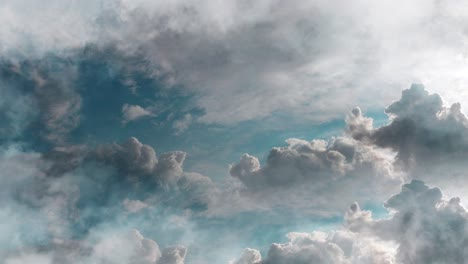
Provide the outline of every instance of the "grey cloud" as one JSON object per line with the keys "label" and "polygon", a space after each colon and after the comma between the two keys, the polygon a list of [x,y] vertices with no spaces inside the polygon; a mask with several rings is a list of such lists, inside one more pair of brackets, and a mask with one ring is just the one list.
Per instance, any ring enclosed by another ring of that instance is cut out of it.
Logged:
{"label": "grey cloud", "polygon": [[[8,255],[16,248],[14,243],[23,243],[27,246],[32,245],[45,246],[43,251],[53,259],[55,253],[64,258],[69,250],[60,253],[61,248],[55,248],[53,243],[89,237],[96,230],[117,219],[132,219],[138,214],[150,214],[153,209],[164,212],[197,214],[207,209],[219,193],[210,178],[196,173],[185,172],[182,167],[185,156],[184,152],[165,153],[157,157],[153,148],[140,142],[135,138],[130,138],[126,143],[103,145],[94,148],[81,146],[57,147],[46,155],[24,152],[16,148],[8,149],[1,149],[0,162],[2,185],[1,190],[0,219],[8,228],[0,242],[5,247],[0,250],[0,257]],[[164,263],[182,263],[186,252],[180,247],[175,247],[162,252]],[[160,221],[164,221],[166,215],[162,215]]]}
{"label": "grey cloud", "polygon": [[157,243],[150,239],[144,238],[138,230],[133,230],[125,235],[115,235],[104,239],[100,241],[94,246],[92,255],[90,261],[94,261],[97,263],[106,263],[117,264],[124,263],[147,264],[154,264],[158,262],[161,257],[161,252]]}
{"label": "grey cloud", "polygon": [[[414,80],[426,81],[436,90],[453,99],[459,96],[467,97],[463,84],[467,82],[464,47],[467,36],[465,29],[468,21],[464,15],[466,8],[462,1],[415,1],[405,4],[389,1],[378,3],[366,0],[351,4],[345,1],[296,1],[292,4],[273,0],[247,4],[242,1],[173,1],[122,1],[106,0],[99,4],[89,1],[71,4],[54,1],[47,2],[47,12],[39,12],[38,4],[7,0],[0,7],[0,24],[7,25],[0,32],[2,43],[1,52],[8,55],[14,50],[27,54],[31,53],[30,45],[43,52],[61,52],[80,48],[90,43],[102,47],[113,46],[121,53],[143,56],[145,62],[151,64],[148,76],[169,75],[168,84],[182,85],[200,95],[195,102],[206,112],[198,121],[229,124],[268,116],[277,111],[286,111],[299,114],[304,118],[323,121],[341,116],[346,110],[357,104],[367,108],[382,107],[390,96],[395,96],[401,86]],[[60,17],[60,23],[51,23],[51,18]],[[444,89],[448,85],[453,85],[454,89]],[[132,83],[132,77],[125,82]]]}
{"label": "grey cloud", "polygon": [[277,243],[272,244],[265,259],[261,261],[250,263],[280,264],[287,263],[296,264],[315,263],[319,264],[323,263],[352,264],[392,264],[397,263],[394,258],[395,250],[383,241],[364,236],[345,230],[341,230],[328,233],[321,232],[305,233],[288,233],[288,242],[279,244]]}
{"label": "grey cloud", "polygon": [[422,85],[414,84],[410,88],[403,91],[400,99],[389,105],[385,111],[389,116],[389,123],[375,128],[372,124],[373,119],[365,117],[359,109],[355,109],[347,118],[347,131],[355,139],[377,147],[388,148],[396,152],[396,163],[408,171],[412,178],[419,178],[442,187],[451,193],[461,196],[466,185],[465,161],[468,157],[468,119],[463,113],[459,102],[446,107],[440,95],[429,93]]}
{"label": "grey cloud", "polygon": [[255,249],[254,249],[249,248],[245,249],[241,257],[232,263],[233,264],[259,264],[262,259],[261,255],[259,251]]}
{"label": "grey cloud", "polygon": [[[402,173],[393,168],[393,157],[352,139],[344,137],[338,137],[329,141],[319,140],[306,141],[295,139],[289,139],[286,147],[273,148],[268,155],[265,165],[261,166],[258,159],[248,154],[242,155],[240,162],[231,166],[230,172],[232,176],[240,180],[246,188],[241,194],[247,197],[253,196],[256,203],[266,202],[275,204],[285,200],[289,203],[298,203],[307,206],[314,206],[331,210],[342,210],[346,206],[333,198],[334,194],[339,192],[341,196],[351,199],[382,199],[399,189]],[[313,198],[309,195],[314,192]],[[304,199],[308,201],[300,203]]]}
{"label": "grey cloud", "polygon": [[170,246],[172,247],[165,248],[162,252],[162,256],[159,261],[158,264],[183,264],[187,253],[187,249],[185,247],[181,246]]}
{"label": "grey cloud", "polygon": [[78,126],[80,119],[79,112],[81,108],[81,97],[77,92],[74,84],[76,77],[76,65],[71,61],[55,57],[36,60],[21,60],[19,61],[2,59],[0,63],[1,71],[1,79],[2,90],[8,95],[12,89],[15,93],[19,93],[19,97],[22,102],[28,104],[16,105],[11,105],[11,102],[2,102],[1,108],[13,106],[8,114],[16,118],[20,117],[19,120],[12,120],[22,122],[23,131],[16,131],[18,134],[23,133],[27,129],[38,131],[42,138],[54,144],[63,144],[66,140],[69,132]]}
{"label": "grey cloud", "polygon": [[468,257],[467,228],[468,215],[459,198],[443,199],[443,194],[439,188],[430,188],[423,181],[414,180],[402,186],[400,193],[393,195],[385,202],[385,206],[390,212],[389,218],[374,219],[370,211],[361,210],[357,202],[351,205],[345,215],[345,223],[343,227],[334,231],[306,233],[288,233],[288,242],[272,244],[266,257],[261,261],[245,263],[343,263],[350,264],[356,263],[383,264],[416,264],[429,263],[433,264],[450,263],[465,263]]}
{"label": "grey cloud", "polygon": [[466,224],[468,219],[466,210],[460,203],[460,198],[453,198],[447,201],[442,199],[442,191],[437,188],[430,188],[421,181],[414,180],[410,183],[403,185],[401,192],[391,197],[384,205],[395,213],[390,219],[374,220],[370,217],[369,212],[362,211],[358,208],[347,216],[348,225],[353,230],[364,233],[369,233],[386,240],[394,241],[398,244],[397,263],[466,263],[468,249]]}
{"label": "grey cloud", "polygon": [[455,103],[449,107],[444,106],[442,99],[438,94],[431,94],[421,85],[413,84],[410,89],[404,90],[400,100],[394,102],[384,110],[391,118],[389,124],[374,129],[372,125],[372,120],[365,118],[359,110],[353,110],[353,112],[348,118],[348,129],[351,135],[358,139],[367,140],[378,146],[391,148],[398,152],[398,160],[409,166],[412,162],[421,163],[425,160],[433,161],[436,160],[443,160],[448,156],[455,158],[462,155],[466,155],[468,148],[468,120],[465,115],[461,112],[461,107],[459,103]]}
{"label": "grey cloud", "polygon": [[99,234],[95,237],[90,238],[84,241],[61,241],[46,250],[28,250],[15,254],[6,257],[3,263],[8,264],[24,264],[28,263],[53,264],[65,263],[78,264],[90,263],[91,264],[184,264],[186,248],[182,246],[174,246],[161,249],[155,240],[144,237],[138,230],[134,229],[127,232],[108,233],[105,235]]}

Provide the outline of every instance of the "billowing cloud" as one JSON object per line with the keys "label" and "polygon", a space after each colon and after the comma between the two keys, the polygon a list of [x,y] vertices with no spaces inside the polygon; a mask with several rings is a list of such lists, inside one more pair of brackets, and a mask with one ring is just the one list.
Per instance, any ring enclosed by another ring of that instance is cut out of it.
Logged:
{"label": "billowing cloud", "polygon": [[248,248],[246,249],[245,249],[241,257],[240,258],[233,262],[233,264],[251,264],[260,263],[261,259],[262,261],[261,255],[259,251],[255,249]]}
{"label": "billowing cloud", "polygon": [[54,245],[48,250],[36,250],[36,252],[28,250],[23,252],[6,257],[3,263],[8,264],[24,264],[28,263],[57,264],[61,263],[82,264],[87,263],[96,264],[184,264],[185,256],[187,249],[182,246],[172,246],[161,250],[158,244],[154,240],[144,237],[138,230],[134,229],[127,232],[120,232],[109,234],[105,236],[93,237],[97,242],[92,240],[77,242],[59,242]]}
{"label": "billowing cloud", "polygon": [[[383,198],[398,190],[401,182],[401,173],[393,168],[393,160],[392,156],[347,137],[338,137],[329,141],[319,140],[306,141],[297,139],[287,139],[288,146],[284,147],[273,148],[268,155],[265,166],[261,166],[258,159],[248,154],[242,155],[239,163],[233,165],[230,170],[231,176],[239,179],[246,188],[244,195],[255,197],[254,201],[259,202],[267,200],[277,204],[283,201],[289,204],[303,200],[302,204],[308,207],[313,206],[326,210],[342,209],[347,206],[332,198],[337,191],[342,196],[352,200],[358,198],[363,200]],[[313,193],[313,198],[309,195]]]}
{"label": "billowing cloud", "polygon": [[[345,216],[346,222],[342,229],[330,232],[296,233],[288,233],[288,243],[276,243],[272,244],[266,257],[262,260],[258,257],[248,263],[344,263],[348,264],[357,263],[389,264],[420,263],[464,263],[467,258],[468,247],[466,226],[468,219],[467,211],[460,203],[460,198],[453,198],[449,200],[442,199],[442,194],[439,188],[430,188],[421,181],[414,180],[410,183],[403,185],[400,193],[396,194],[386,201],[385,207],[392,212],[391,216],[387,219],[374,220],[370,211],[361,210],[357,203],[352,204]],[[249,249],[240,260],[248,259],[249,254],[257,251]]]}
{"label": "billowing cloud", "polygon": [[[0,162],[2,185],[2,201],[0,208],[0,219],[5,225],[0,256],[14,255],[14,259],[21,255],[11,253],[17,250],[16,245],[34,246],[31,252],[44,250],[44,259],[48,256],[71,254],[80,249],[80,245],[71,246],[73,250],[60,253],[61,244],[77,239],[81,241],[88,237],[92,246],[94,240],[92,235],[104,228],[110,229],[108,233],[124,228],[119,221],[129,221],[133,219],[165,210],[170,212],[154,216],[164,222],[165,215],[180,212],[195,213],[209,206],[210,200],[215,198],[217,191],[212,181],[207,177],[196,173],[184,172],[182,167],[185,157],[184,152],[171,152],[162,154],[157,157],[153,148],[140,142],[135,138],[130,138],[126,143],[103,145],[95,148],[74,146],[70,147],[58,147],[46,155],[30,152],[23,152],[17,148],[2,149]],[[93,259],[101,259],[106,263],[155,263],[155,258],[161,258],[160,263],[183,263],[187,250],[182,247],[172,247],[160,252],[155,243],[142,238],[138,232],[132,232],[129,238],[104,240],[94,251]],[[135,241],[135,249],[120,244]],[[121,258],[116,253],[127,254]],[[26,252],[23,258],[27,258],[30,253]]]}
{"label": "billowing cloud", "polygon": [[[423,179],[451,191],[457,186],[466,186],[465,161],[468,157],[468,120],[462,111],[460,103],[455,103],[450,106],[445,106],[441,96],[437,94],[430,94],[422,85],[414,84],[410,88],[403,91],[401,98],[387,107],[385,111],[390,119],[389,124],[374,128],[371,118],[364,117],[358,108],[354,109],[347,119],[349,134],[356,139],[378,147],[393,149],[397,154],[395,163],[410,171],[411,177]],[[457,195],[462,195],[458,189]]]}

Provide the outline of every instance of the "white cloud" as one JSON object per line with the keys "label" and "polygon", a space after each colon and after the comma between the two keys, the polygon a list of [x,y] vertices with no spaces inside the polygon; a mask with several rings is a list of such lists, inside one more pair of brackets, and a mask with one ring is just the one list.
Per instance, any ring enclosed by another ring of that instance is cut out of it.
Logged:
{"label": "white cloud", "polygon": [[259,251],[255,249],[254,249],[249,248],[245,249],[241,257],[235,261],[230,264],[255,264],[260,263],[261,259],[262,261],[261,255]]}
{"label": "white cloud", "polygon": [[133,230],[125,235],[119,235],[107,237],[94,246],[91,261],[95,261],[97,263],[104,263],[117,264],[124,263],[147,264],[153,264],[157,263],[161,256],[161,252],[157,243],[150,239],[144,238],[138,230]]}
{"label": "white cloud", "polygon": [[391,149],[397,153],[395,163],[405,169],[412,178],[421,179],[435,185],[440,186],[453,195],[464,195],[464,190],[468,185],[466,179],[466,168],[465,161],[468,156],[468,119],[462,112],[461,104],[455,103],[447,107],[440,95],[430,93],[421,85],[413,84],[410,88],[403,91],[400,99],[389,105],[385,110],[389,117],[389,124],[374,128],[371,118],[367,118],[356,108],[347,119],[347,131],[354,138],[370,145]]}
{"label": "white cloud", "polygon": [[468,215],[466,209],[460,205],[460,198],[442,199],[442,192],[437,188],[430,188],[422,182],[414,180],[410,183],[403,185],[400,193],[394,195],[386,201],[385,206],[391,213],[389,218],[377,220],[373,219],[371,211],[362,211],[357,203],[352,204],[345,216],[346,224],[340,229],[328,232],[292,233],[287,234],[288,242],[272,244],[266,257],[260,261],[247,263],[262,263],[266,264],[287,263],[295,264],[304,263],[383,264],[419,264],[464,263],[468,256],[467,231]]}
{"label": "white cloud", "polygon": [[[240,180],[246,188],[239,194],[252,203],[271,206],[278,205],[315,209],[315,213],[320,212],[334,212],[343,210],[347,205],[342,201],[360,199],[360,201],[383,201],[384,198],[398,190],[402,180],[402,172],[394,169],[392,156],[347,137],[338,137],[329,141],[319,140],[306,141],[297,139],[287,139],[288,146],[273,148],[268,155],[265,165],[261,166],[257,158],[247,154],[242,155],[240,162],[231,166],[230,172],[232,176]],[[347,199],[335,199],[336,192]]]}
{"label": "white cloud", "polygon": [[[468,20],[463,11],[468,9],[463,0],[441,1],[375,1],[362,0],[351,3],[342,0],[286,3],[269,0],[247,4],[236,1],[170,1],[104,1],[100,4],[90,1],[71,4],[54,1],[46,3],[48,8],[23,0],[19,1],[3,1],[1,6],[0,34],[4,52],[18,49],[26,53],[29,47],[55,52],[82,47],[89,42],[101,47],[113,46],[122,53],[141,55],[154,72],[161,71],[172,75],[170,83],[181,84],[197,94],[196,104],[205,111],[199,122],[230,124],[269,116],[276,112],[288,112],[313,120],[326,120],[339,117],[354,105],[375,109],[384,106],[401,88],[412,82],[423,82],[450,100],[468,100],[467,84],[466,27]],[[46,13],[38,11],[46,8]]]}
{"label": "white cloud", "polygon": [[123,121],[122,119],[123,124],[127,124],[128,122],[133,121],[147,117],[153,116],[152,112],[138,105],[134,105],[124,104],[122,108]]}

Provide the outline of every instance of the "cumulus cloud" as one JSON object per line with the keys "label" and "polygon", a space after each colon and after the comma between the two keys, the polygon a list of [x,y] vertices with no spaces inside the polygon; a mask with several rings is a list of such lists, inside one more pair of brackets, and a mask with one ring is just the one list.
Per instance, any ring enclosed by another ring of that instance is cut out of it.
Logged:
{"label": "cumulus cloud", "polygon": [[[415,180],[402,186],[401,192],[393,196],[385,202],[385,207],[392,213],[388,219],[373,219],[371,211],[362,211],[357,203],[352,204],[345,216],[345,223],[342,229],[328,232],[298,233],[288,233],[288,242],[272,244],[266,257],[261,261],[259,255],[254,261],[241,263],[350,263],[396,264],[411,263],[415,264],[424,263],[464,263],[467,258],[468,247],[466,226],[468,219],[467,211],[460,203],[459,197],[444,200],[440,189],[428,187],[424,182]],[[258,254],[251,252],[258,252],[250,249],[243,254],[239,261]]]}
{"label": "cumulus cloud", "polygon": [[[319,140],[306,141],[297,139],[287,139],[288,146],[273,148],[266,159],[266,164],[262,166],[257,158],[247,154],[242,155],[240,162],[231,166],[230,171],[231,175],[241,181],[246,188],[244,195],[248,196],[253,195],[256,202],[267,201],[275,203],[285,202],[290,204],[296,201],[307,200],[303,205],[312,206],[326,210],[341,210],[346,206],[332,198],[336,192],[350,199],[384,199],[384,194],[388,195],[398,190],[401,182],[401,174],[392,167],[393,160],[392,156],[349,138],[339,137],[329,141]],[[313,198],[309,195],[313,193]]]}
{"label": "cumulus cloud", "polygon": [[260,263],[261,259],[262,261],[261,255],[259,251],[255,249],[254,249],[249,248],[245,249],[241,257],[232,263],[233,264],[253,264]]}
{"label": "cumulus cloud", "polygon": [[161,252],[157,243],[150,239],[144,238],[137,230],[133,230],[123,236],[111,236],[101,241],[94,247],[92,259],[96,259],[97,264],[101,262],[106,263],[116,263],[114,264],[123,263],[148,264],[157,263],[161,256]]}
{"label": "cumulus cloud", "polygon": [[370,233],[387,240],[395,241],[399,244],[397,256],[398,263],[464,263],[467,257],[468,247],[466,241],[467,237],[466,226],[468,219],[466,209],[460,204],[460,199],[456,197],[449,200],[444,200],[441,190],[437,188],[430,188],[421,181],[414,180],[410,183],[403,185],[401,192],[391,197],[384,205],[395,214],[389,219],[374,220],[369,216],[369,212],[361,211],[358,207],[347,216],[348,225],[353,230],[365,233]]}
{"label": "cumulus cloud", "polygon": [[[400,99],[389,105],[385,111],[390,119],[389,124],[374,128],[372,119],[365,117],[358,108],[354,109],[347,119],[347,132],[356,139],[378,147],[389,148],[396,152],[396,163],[410,171],[411,177],[423,179],[452,191],[456,185],[466,186],[464,163],[468,155],[468,118],[463,114],[460,103],[455,103],[450,106],[445,105],[440,95],[429,93],[422,85],[414,84],[409,88],[403,91]],[[457,195],[462,195],[459,189]],[[448,177],[451,181],[445,181]]]}
{"label": "cumulus cloud", "polygon": [[[134,229],[127,232],[118,232],[104,235],[102,234],[95,234],[87,240],[79,241],[64,241],[54,244],[51,248],[34,251],[29,250],[6,257],[3,263],[14,264],[39,263],[44,264],[57,264],[61,263],[82,264],[86,263],[97,264],[184,264],[186,248],[182,246],[172,246],[161,250],[158,244],[154,240],[144,237],[138,230]],[[168,257],[170,255],[174,257]]]}
{"label": "cumulus cloud", "polygon": [[356,108],[348,118],[348,130],[353,137],[370,141],[377,146],[391,148],[398,152],[397,158],[406,165],[408,166],[412,163],[420,163],[426,160],[433,161],[438,159],[442,159],[446,156],[456,157],[467,152],[468,126],[468,120],[461,110],[461,106],[458,102],[448,107],[444,106],[442,98],[437,94],[430,94],[422,85],[414,84],[408,89],[403,91],[400,100],[394,102],[386,108],[385,112],[391,117],[390,124],[374,129],[372,125],[372,121],[368,118],[363,117],[361,112]]}
{"label": "cumulus cloud", "polygon": [[[0,219],[5,225],[6,229],[2,231],[0,257],[12,256],[13,261],[21,256],[16,253],[20,245],[33,248],[22,257],[27,259],[30,254],[45,251],[43,259],[72,256],[84,247],[77,243],[69,249],[63,249],[62,244],[75,239],[82,242],[84,238],[91,237],[88,244],[94,245],[92,234],[107,226],[112,230],[112,225],[118,226],[122,225],[121,221],[129,221],[150,215],[163,224],[167,215],[178,213],[195,214],[206,209],[217,194],[214,184],[208,177],[195,173],[185,172],[182,167],[186,154],[182,152],[165,153],[157,157],[153,148],[140,142],[135,138],[130,138],[126,143],[102,145],[95,148],[78,146],[58,147],[46,155],[32,152],[23,152],[18,146],[1,150],[0,162],[2,185],[1,190]],[[135,247],[117,244],[115,250],[113,245],[118,239],[105,240],[94,252],[93,259],[103,258],[105,263],[155,263],[155,256],[161,257],[160,263],[183,263],[187,251],[182,247],[172,247],[157,254],[153,242],[142,239],[139,233],[132,232],[131,238],[123,238],[121,242],[135,241]],[[115,252],[127,254],[121,258]],[[131,251],[125,253],[125,248]]]}
{"label": "cumulus cloud", "polygon": [[170,246],[172,247],[165,248],[162,252],[162,256],[159,261],[158,264],[184,264],[184,261],[187,253],[187,249],[185,247],[181,246]]}

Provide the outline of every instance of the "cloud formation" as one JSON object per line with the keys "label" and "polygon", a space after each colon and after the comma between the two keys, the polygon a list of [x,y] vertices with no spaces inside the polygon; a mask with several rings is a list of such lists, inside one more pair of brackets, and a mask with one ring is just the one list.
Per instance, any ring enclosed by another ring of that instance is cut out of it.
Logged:
{"label": "cloud formation", "polygon": [[[268,201],[274,204],[283,202],[292,203],[303,201],[302,204],[308,206],[315,206],[320,209],[339,210],[347,206],[331,197],[336,193],[351,200],[358,199],[366,200],[381,199],[399,189],[402,178],[399,171],[394,170],[391,156],[372,147],[367,146],[355,140],[345,137],[338,137],[329,141],[319,140],[306,141],[297,139],[287,139],[288,146],[284,147],[273,148],[268,155],[265,166],[261,166],[258,159],[248,154],[242,155],[239,163],[232,165],[230,169],[231,176],[240,180],[246,188],[244,195],[253,195],[255,202]],[[313,198],[309,195],[314,192]]]}
{"label": "cloud formation", "polygon": [[[151,209],[150,215],[156,211],[170,210],[174,212],[195,212],[206,209],[216,193],[214,185],[210,179],[202,175],[183,171],[182,166],[186,154],[182,152],[165,153],[157,157],[153,148],[140,142],[135,138],[130,138],[126,143],[103,145],[93,148],[76,146],[58,147],[46,155],[29,152],[23,152],[16,148],[2,149],[0,161],[2,185],[2,202],[0,208],[0,219],[8,228],[4,233],[0,255],[13,261],[27,261],[33,253],[44,259],[45,263],[64,263],[59,259],[72,258],[68,263],[82,263],[74,259],[77,254],[86,263],[153,263],[180,264],[184,262],[186,251],[184,247],[171,247],[160,252],[156,243],[152,240],[144,239],[137,230],[130,232],[129,236],[101,239],[116,232],[120,229],[118,221],[130,221],[139,214],[145,215],[144,209]],[[28,252],[15,253],[18,244],[27,246]],[[80,241],[67,248],[62,247],[75,240]],[[164,222],[164,213],[157,218]],[[106,229],[110,224],[110,230],[103,233]]]}
{"label": "cloud formation", "polygon": [[[311,2],[295,1],[291,5],[272,0],[251,4],[235,1],[219,3],[211,0],[197,1],[186,0],[173,2],[140,0],[136,2],[123,0],[87,1],[72,4],[53,1],[47,2],[47,12],[39,12],[42,8],[25,0],[17,1],[7,0],[0,7],[2,29],[0,33],[2,54],[39,54],[78,50],[89,44],[105,47],[112,46],[121,54],[143,56],[136,68],[149,62],[152,75],[163,72],[170,76],[167,83],[181,85],[198,94],[195,104],[206,111],[200,122],[230,124],[266,117],[277,111],[287,111],[311,120],[326,120],[339,117],[355,104],[378,109],[388,103],[387,99],[397,94],[401,86],[414,81],[424,82],[451,100],[461,96],[466,99],[466,56],[464,47],[467,37],[465,30],[467,24],[466,7],[462,1],[416,1],[409,3],[386,1],[380,3],[364,0],[351,4],[340,0]],[[58,18],[60,22],[51,27],[51,18]],[[404,9],[408,12],[387,12]],[[345,100],[342,94],[348,94]]]}
{"label": "cloud formation", "polygon": [[[390,119],[388,124],[374,128],[372,119],[363,116],[359,108],[354,109],[347,119],[347,131],[355,139],[373,146],[390,149],[396,152],[396,164],[408,171],[411,177],[425,180],[442,187],[452,192],[456,185],[466,187],[464,163],[468,155],[468,119],[462,111],[460,102],[446,107],[440,95],[429,93],[422,85],[414,84],[410,88],[403,91],[400,99],[389,105],[385,111]],[[459,189],[456,195],[462,195]]]}
{"label": "cloud formation", "polygon": [[[288,233],[288,243],[276,243],[272,244],[266,257],[262,260],[255,250],[248,249],[238,261],[245,261],[240,263],[258,264],[263,263],[344,263],[348,264],[355,263],[392,264],[415,263],[464,263],[468,256],[466,252],[468,248],[466,226],[468,219],[467,211],[460,203],[460,198],[453,198],[449,200],[442,199],[442,194],[439,188],[430,188],[421,181],[414,180],[410,183],[403,185],[400,193],[396,194],[386,201],[385,207],[393,213],[388,219],[373,220],[371,211],[362,211],[357,203],[352,204],[345,216],[346,222],[342,229],[330,232],[296,233]],[[258,257],[251,258],[252,254]]]}

